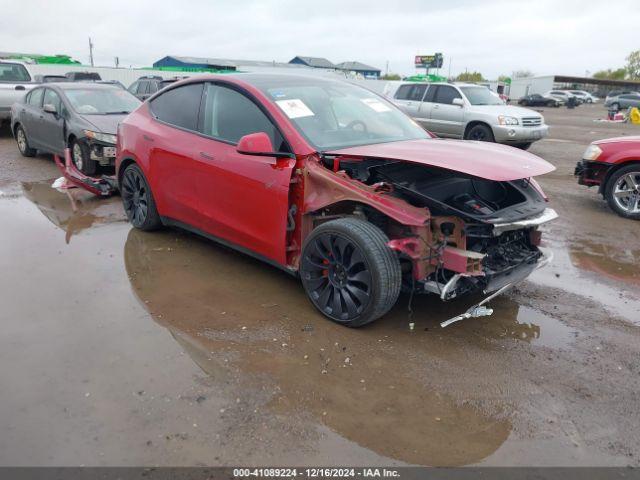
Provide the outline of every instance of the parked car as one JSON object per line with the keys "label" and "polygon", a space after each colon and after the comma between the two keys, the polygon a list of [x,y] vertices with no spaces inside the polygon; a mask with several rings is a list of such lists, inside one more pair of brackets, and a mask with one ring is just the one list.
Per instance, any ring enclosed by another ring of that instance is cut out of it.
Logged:
{"label": "parked car", "polygon": [[576,165],[575,174],[578,178],[578,183],[590,187],[597,186],[599,192],[608,203],[612,210],[622,217],[640,220],[640,136],[631,136],[599,140],[590,144],[584,153],[581,161]]}
{"label": "parked car", "polygon": [[604,106],[609,107],[615,110],[626,109],[630,107],[640,107],[640,94],[636,93],[630,93],[628,94],[622,94],[615,96],[608,96],[605,101]]}
{"label": "parked car", "polygon": [[67,145],[72,151],[72,158],[75,165],[81,172],[90,175],[96,172],[98,165],[114,165],[117,124],[141,103],[126,91],[115,86],[90,83],[65,82],[48,84],[34,88],[22,99],[13,105],[11,111],[11,128],[22,156],[33,157],[37,150],[62,155]]}
{"label": "parked car", "polygon": [[416,293],[434,293],[447,300],[476,291],[497,292],[526,277],[546,260],[540,248],[538,226],[556,217],[533,177],[555,170],[552,165],[534,155],[502,145],[435,139],[391,103],[360,86],[333,79],[288,75],[234,74],[199,76],[176,83],[155,94],[121,122],[118,133],[117,179],[128,219],[137,229],[152,230],[164,226],[179,226],[249,254],[300,277],[311,303],[329,319],[355,328],[383,316],[396,302],[402,285]]}
{"label": "parked car", "polygon": [[40,84],[44,83],[63,82],[69,81],[68,77],[61,75],[45,75],[39,74],[34,76],[34,82]]}
{"label": "parked car", "polygon": [[161,90],[165,87],[179,80],[178,77],[168,79],[164,79],[159,76],[142,76],[128,88],[129,92],[131,93],[141,100],[144,101],[152,95]]}
{"label": "parked car", "polygon": [[584,103],[589,103],[587,104],[595,103],[600,99],[596,96],[586,91],[582,90],[569,90],[569,94],[570,93],[574,95]]}
{"label": "parked car", "polygon": [[636,94],[640,95],[640,92],[636,91],[626,90],[613,90],[608,92],[605,98],[605,105],[606,105],[608,101],[614,97],[620,96],[621,95],[632,94]]}
{"label": "parked car", "polygon": [[560,99],[552,97],[546,97],[539,94],[531,94],[520,98],[518,101],[518,104],[524,106],[539,106],[558,107],[564,104],[564,101]]}
{"label": "parked car", "polygon": [[77,71],[69,72],[68,71],[65,75],[70,81],[74,82],[81,81],[98,81],[102,79],[99,73],[86,71],[85,72]]}
{"label": "parked car", "polygon": [[29,72],[25,63],[16,61],[12,61],[0,60],[0,124],[11,119],[11,105],[24,96],[27,91],[34,87],[31,74]]}
{"label": "parked car", "polygon": [[543,95],[546,97],[550,97],[555,98],[561,100],[568,106],[572,98],[576,105],[582,104],[584,100],[582,100],[575,95],[568,91],[562,90],[550,90]]}
{"label": "parked car", "polygon": [[400,86],[395,93],[393,101],[398,107],[418,122],[421,126],[439,136],[454,138],[502,143],[526,149],[535,141],[544,138],[548,133],[548,127],[544,122],[544,118],[537,112],[519,107],[506,105],[498,96],[485,87],[473,84],[423,83],[407,83]]}

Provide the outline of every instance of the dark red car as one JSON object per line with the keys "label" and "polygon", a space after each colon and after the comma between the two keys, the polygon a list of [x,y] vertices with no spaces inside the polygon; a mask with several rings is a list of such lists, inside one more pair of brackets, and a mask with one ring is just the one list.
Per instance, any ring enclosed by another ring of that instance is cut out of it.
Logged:
{"label": "dark red car", "polygon": [[591,187],[595,185],[613,210],[622,217],[640,220],[640,136],[631,136],[606,139],[591,143],[583,155],[583,159],[578,162],[575,171],[579,184]]}
{"label": "dark red car", "polygon": [[123,121],[118,134],[117,177],[127,215],[134,226],[148,231],[164,225],[181,227],[253,255],[300,277],[310,300],[326,317],[349,326],[361,326],[384,315],[395,303],[402,288],[417,293],[435,293],[445,301],[473,291],[498,292],[526,277],[546,259],[540,249],[539,225],[556,217],[533,177],[554,170],[553,166],[532,154],[506,146],[479,142],[436,140],[392,104],[364,88],[340,81],[287,75],[240,74],[194,78],[176,83],[155,95]]}

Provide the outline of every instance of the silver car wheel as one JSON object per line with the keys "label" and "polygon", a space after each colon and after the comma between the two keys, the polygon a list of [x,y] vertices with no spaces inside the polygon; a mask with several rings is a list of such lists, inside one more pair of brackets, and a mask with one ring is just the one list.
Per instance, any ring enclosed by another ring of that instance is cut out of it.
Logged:
{"label": "silver car wheel", "polygon": [[613,194],[613,198],[617,206],[629,213],[635,214],[640,212],[640,171],[636,172],[630,172],[618,179],[614,186]]}
{"label": "silver car wheel", "polygon": [[22,128],[19,128],[17,132],[17,140],[18,146],[20,150],[22,153],[26,152],[27,146],[27,142],[25,134]]}
{"label": "silver car wheel", "polygon": [[73,159],[74,163],[78,170],[82,170],[83,168],[83,153],[81,147],[78,143],[75,143],[73,147]]}

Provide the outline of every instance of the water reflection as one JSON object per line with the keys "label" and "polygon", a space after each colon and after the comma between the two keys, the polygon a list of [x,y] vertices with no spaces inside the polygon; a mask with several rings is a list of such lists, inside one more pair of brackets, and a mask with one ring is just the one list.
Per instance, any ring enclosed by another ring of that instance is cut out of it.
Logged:
{"label": "water reflection", "polygon": [[81,189],[76,188],[60,191],[51,187],[52,181],[44,182],[22,182],[22,189],[24,196],[36,205],[46,218],[65,232],[65,240],[68,245],[73,236],[92,227],[125,219],[119,197],[107,198],[99,198]]}
{"label": "water reflection", "polygon": [[610,279],[640,285],[640,248],[633,248],[629,247],[620,249],[607,244],[599,243],[589,240],[584,239],[573,242],[569,247],[569,252],[571,260],[574,266],[581,269],[590,271]]}
{"label": "water reflection", "polygon": [[381,455],[413,464],[436,465],[462,465],[478,462],[494,452],[512,432],[509,420],[490,416],[469,405],[459,405],[450,398],[428,388],[419,378],[426,364],[408,361],[406,349],[419,349],[420,336],[394,336],[393,349],[384,342],[398,327],[393,317],[405,315],[401,309],[369,328],[350,330],[325,320],[313,310],[296,279],[249,258],[190,236],[170,231],[147,233],[132,229],[125,244],[125,264],[134,292],[159,323],[168,329],[198,365],[216,380],[231,376],[266,377],[277,386],[269,407],[273,412],[284,415],[301,415],[324,424],[342,436]]}

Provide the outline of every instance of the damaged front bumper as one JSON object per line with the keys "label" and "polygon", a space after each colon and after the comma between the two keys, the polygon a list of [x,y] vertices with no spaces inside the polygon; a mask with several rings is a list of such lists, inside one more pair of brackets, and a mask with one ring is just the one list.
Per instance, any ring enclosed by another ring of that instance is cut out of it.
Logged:
{"label": "damaged front bumper", "polygon": [[[483,316],[489,316],[493,314],[493,309],[485,307],[485,304],[525,279],[534,271],[545,266],[552,261],[553,257],[552,251],[538,247],[543,256],[534,265],[524,265],[513,271],[509,274],[492,280],[483,291],[484,294],[492,293],[480,302],[474,305],[461,314],[443,322],[439,325],[443,328],[458,321],[470,318],[475,318]],[[460,275],[456,275],[450,281],[445,288],[452,282],[458,282],[460,279]],[[449,287],[449,291],[456,286],[454,284],[453,287]],[[446,299],[441,295],[442,300]],[[446,292],[443,288],[443,294]]]}

